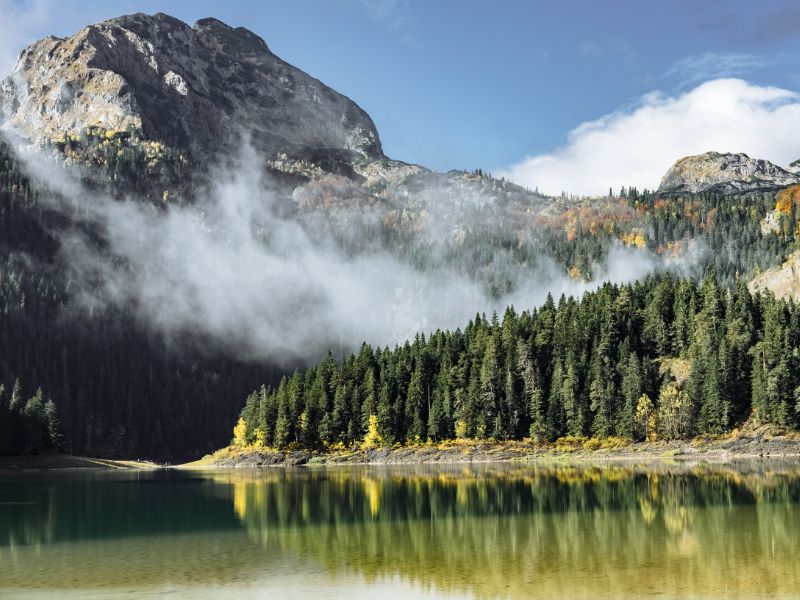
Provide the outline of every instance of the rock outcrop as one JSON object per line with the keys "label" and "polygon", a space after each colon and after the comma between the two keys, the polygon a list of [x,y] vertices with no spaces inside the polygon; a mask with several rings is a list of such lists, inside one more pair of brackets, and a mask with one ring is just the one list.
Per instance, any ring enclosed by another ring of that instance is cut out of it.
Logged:
{"label": "rock outcrop", "polygon": [[788,256],[787,260],[782,265],[767,270],[756,276],[747,285],[752,294],[762,291],[769,291],[779,298],[785,299],[792,298],[796,300],[800,300],[800,251],[796,251]]}
{"label": "rock outcrop", "polygon": [[791,172],[765,160],[753,159],[743,153],[726,153],[708,152],[704,154],[682,158],[673,165],[662,179],[658,192],[664,194],[687,193],[697,193],[707,191],[713,191],[723,193],[732,193],[779,189],[800,182],[800,174]]}
{"label": "rock outcrop", "polygon": [[202,19],[192,27],[168,15],[133,14],[87,26],[66,40],[50,36],[29,46],[21,54],[13,73],[1,83],[0,105],[3,129],[10,129],[37,143],[79,134],[81,130],[92,126],[114,131],[135,128],[147,139],[156,140],[200,160],[227,151],[245,132],[258,150],[268,155],[280,152],[298,153],[328,149],[349,152],[361,158],[378,159],[383,157],[379,136],[370,116],[351,100],[277,57],[260,37],[244,28],[233,28],[213,18]]}

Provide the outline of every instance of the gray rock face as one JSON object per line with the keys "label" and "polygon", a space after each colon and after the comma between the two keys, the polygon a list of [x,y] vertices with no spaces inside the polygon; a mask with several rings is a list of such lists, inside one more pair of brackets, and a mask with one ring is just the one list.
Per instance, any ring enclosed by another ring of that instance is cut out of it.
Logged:
{"label": "gray rock face", "polygon": [[784,299],[791,298],[795,300],[800,299],[800,251],[795,251],[787,257],[786,261],[781,265],[767,270],[753,278],[748,284],[749,290],[753,293],[764,291],[768,291],[774,294],[777,298]]}
{"label": "gray rock face", "polygon": [[[203,164],[240,154],[242,134],[248,135],[275,184],[302,209],[381,206],[399,226],[416,230],[434,221],[444,223],[442,235],[463,231],[463,209],[483,209],[527,215],[547,203],[545,197],[505,181],[461,171],[441,173],[385,157],[372,118],[349,99],[275,56],[261,38],[244,28],[232,28],[215,19],[202,19],[192,27],[170,16],[134,14],[88,26],[66,39],[48,37],[23,50],[13,73],[0,83],[0,125],[34,142],[54,141],[64,157],[73,163],[104,164],[109,141],[138,147],[152,165],[152,198],[181,198],[184,178],[203,172]],[[159,167],[174,148],[179,156],[199,161],[201,168],[172,171]],[[137,130],[133,136],[124,133],[130,126]],[[126,192],[130,186],[126,180],[120,180]],[[85,129],[85,140],[76,138]]]}
{"label": "gray rock face", "polygon": [[663,193],[696,193],[706,191],[716,191],[724,193],[732,193],[759,190],[777,189],[800,182],[800,176],[765,160],[753,159],[742,153],[731,154],[727,153],[708,152],[704,154],[682,158],[673,165],[662,179],[658,192]]}
{"label": "gray rock face", "polygon": [[202,19],[192,27],[165,14],[134,14],[91,25],[65,40],[49,36],[23,50],[13,73],[0,83],[0,106],[3,129],[11,129],[36,142],[78,133],[82,128],[91,126],[120,130],[131,126],[141,129],[146,138],[157,140],[201,159],[226,150],[228,144],[238,143],[241,132],[249,135],[255,147],[268,155],[281,151],[295,153],[321,149],[353,152],[355,157],[378,159],[384,157],[378,134],[370,116],[352,101],[274,55],[263,40],[245,28],[233,28],[215,19]]}

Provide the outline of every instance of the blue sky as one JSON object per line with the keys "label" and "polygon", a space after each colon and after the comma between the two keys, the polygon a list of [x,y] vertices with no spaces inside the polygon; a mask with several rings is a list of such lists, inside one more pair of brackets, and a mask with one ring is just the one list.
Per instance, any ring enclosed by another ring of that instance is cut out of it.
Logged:
{"label": "blue sky", "polygon": [[[636,110],[653,91],[677,99],[708,80],[736,76],[755,86],[774,86],[791,91],[800,89],[797,42],[800,35],[800,3],[785,1],[749,2],[710,0],[660,2],[626,1],[523,1],[391,0],[203,1],[101,0],[28,2],[0,0],[7,17],[0,28],[15,28],[13,41],[18,43],[50,33],[67,36],[86,23],[129,12],[167,12],[190,23],[210,15],[236,26],[245,26],[262,36],[276,54],[354,99],[375,119],[388,155],[437,168],[498,168],[519,163],[528,157],[558,153],[571,143],[570,132],[581,124]],[[25,15],[22,26],[12,25],[8,15]]]}

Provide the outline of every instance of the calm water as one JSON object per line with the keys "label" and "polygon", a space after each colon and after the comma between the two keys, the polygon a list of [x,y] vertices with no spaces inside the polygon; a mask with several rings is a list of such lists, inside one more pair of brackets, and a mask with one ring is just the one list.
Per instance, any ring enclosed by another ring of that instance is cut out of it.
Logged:
{"label": "calm water", "polygon": [[659,467],[519,466],[416,468],[348,468],[188,473],[175,471],[25,473],[0,475],[0,597],[27,598],[382,598],[739,598],[800,597],[800,464],[748,463],[734,467]]}

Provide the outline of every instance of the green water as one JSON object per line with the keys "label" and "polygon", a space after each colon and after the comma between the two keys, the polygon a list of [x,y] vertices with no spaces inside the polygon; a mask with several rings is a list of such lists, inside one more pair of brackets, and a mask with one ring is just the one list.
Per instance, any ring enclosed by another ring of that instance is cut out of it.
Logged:
{"label": "green water", "polygon": [[0,598],[382,598],[765,598],[800,597],[800,465],[763,462],[724,466],[473,466],[194,472],[181,471],[20,473],[0,475]]}

